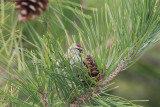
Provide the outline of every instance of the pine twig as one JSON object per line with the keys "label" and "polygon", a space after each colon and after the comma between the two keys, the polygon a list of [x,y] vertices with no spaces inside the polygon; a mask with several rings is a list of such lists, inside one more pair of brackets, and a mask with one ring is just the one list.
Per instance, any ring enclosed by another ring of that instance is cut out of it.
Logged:
{"label": "pine twig", "polygon": [[130,59],[134,54],[136,50],[137,46],[135,46],[132,52],[129,52],[127,57],[123,58],[121,62],[120,62],[115,70],[116,71],[114,71],[103,81],[102,85],[99,86],[95,88],[94,93],[96,94],[101,91],[103,87],[105,87],[112,79],[113,81],[113,77],[114,79],[118,74],[119,72],[123,71],[123,70],[126,66],[128,63]]}
{"label": "pine twig", "polygon": [[129,51],[128,55],[129,56],[122,59],[122,60],[118,65],[114,71],[104,80],[102,84],[96,87],[93,91],[93,93],[89,92],[84,94],[85,95],[81,95],[78,99],[79,100],[75,100],[71,105],[70,103],[70,107],[81,107],[79,106],[85,102],[89,102],[92,98],[94,93],[95,94],[98,94],[101,90],[102,92],[102,88],[106,86],[109,82],[115,78],[118,74],[120,72],[125,68],[128,63],[128,62],[135,52],[136,50],[136,46],[135,46],[133,51],[130,53]]}
{"label": "pine twig", "polygon": [[103,87],[105,87],[112,79],[113,81],[113,77],[114,79],[118,74],[120,72],[124,69],[126,61],[126,58],[124,58],[118,65],[116,69],[114,69],[116,70],[112,72],[114,73],[112,73],[103,81],[102,85],[99,86],[95,88],[94,93],[96,94],[101,91]]}
{"label": "pine twig", "polygon": [[78,100],[74,101],[71,105],[70,103],[70,107],[80,107],[81,104],[85,102],[87,102],[91,100],[93,95],[91,92],[88,92],[88,94],[84,94],[80,96]]}
{"label": "pine twig", "polygon": [[41,95],[41,99],[43,103],[44,107],[49,107],[49,104],[47,99],[47,95],[44,89],[42,92],[42,89],[41,91],[39,87],[37,90]]}

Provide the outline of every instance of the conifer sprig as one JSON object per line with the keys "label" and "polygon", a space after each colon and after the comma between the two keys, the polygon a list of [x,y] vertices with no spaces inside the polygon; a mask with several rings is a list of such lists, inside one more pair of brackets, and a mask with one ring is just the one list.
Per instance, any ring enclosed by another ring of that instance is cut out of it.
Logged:
{"label": "conifer sprig", "polygon": [[[1,0],[2,2],[0,18],[1,27],[0,36],[0,68],[9,74],[11,74],[6,80],[6,88],[0,90],[0,98],[1,100],[0,105],[9,106],[45,106],[85,106],[136,106],[133,102],[125,99],[108,94],[110,83],[117,75],[121,71],[135,63],[150,47],[158,43],[160,39],[159,18],[159,0],[148,0],[144,1],[140,0],[114,0],[108,0],[104,7],[102,9],[92,8],[85,8],[85,12],[90,12],[90,14],[84,13],[79,4],[73,2],[60,0],[61,1],[50,1],[49,10],[45,14],[41,16],[40,20],[35,20],[35,22],[26,22],[20,25],[15,18],[15,11],[8,11],[14,6],[8,7],[9,3],[5,3]],[[73,43],[80,43],[84,49],[85,55],[91,55],[96,65],[96,73],[101,74],[100,70],[104,72],[104,77],[96,82],[92,76],[88,75],[88,71],[81,62],[78,66],[71,66],[69,59],[65,57],[67,49]],[[23,43],[27,43],[27,45],[34,46],[34,48],[27,50]],[[85,85],[81,80],[81,78],[87,83]],[[67,9],[67,14],[64,13]],[[7,20],[12,19],[11,22]],[[69,18],[72,16],[73,14],[73,18]],[[70,19],[76,19],[74,21]]]}

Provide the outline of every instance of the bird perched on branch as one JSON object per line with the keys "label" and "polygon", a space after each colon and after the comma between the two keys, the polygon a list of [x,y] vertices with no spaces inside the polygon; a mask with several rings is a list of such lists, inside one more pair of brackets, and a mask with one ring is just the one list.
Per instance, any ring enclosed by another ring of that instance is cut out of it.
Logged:
{"label": "bird perched on branch", "polygon": [[[89,55],[85,56],[84,54],[84,50],[81,45],[77,44],[73,44],[75,45],[70,46],[68,49],[67,53],[65,54],[65,58],[69,60],[69,65],[63,65],[65,60],[60,60],[56,62],[57,68],[58,69],[56,69],[59,74],[61,73],[60,71],[64,72],[64,74],[67,78],[66,72],[67,73],[65,69],[66,66],[72,66],[70,67],[74,69],[72,70],[76,72],[74,72],[79,78],[79,74],[80,72],[83,76],[83,71],[81,71],[79,72],[78,70],[78,74],[75,68],[76,68],[80,67],[78,65],[83,65],[82,68],[80,68],[81,70],[85,68],[88,72],[88,76],[92,77],[95,82],[97,82],[102,79],[101,76],[102,78],[101,72],[102,74],[101,70],[100,72],[95,61],[94,62],[94,57],[93,59],[91,55]],[[42,64],[37,61],[33,61],[33,62],[37,62],[39,65],[43,66],[43,64]],[[83,82],[83,79],[82,80]]]}
{"label": "bird perched on branch", "polygon": [[70,47],[69,46],[68,52],[66,56],[69,58],[70,62],[70,64],[74,66],[75,65],[79,62],[83,63],[83,68],[87,68],[88,74],[91,78],[92,77],[97,83],[101,78],[100,72],[101,73],[98,68],[96,62],[94,60],[91,55],[84,56],[84,51],[81,45],[77,44],[75,44],[73,45]]}

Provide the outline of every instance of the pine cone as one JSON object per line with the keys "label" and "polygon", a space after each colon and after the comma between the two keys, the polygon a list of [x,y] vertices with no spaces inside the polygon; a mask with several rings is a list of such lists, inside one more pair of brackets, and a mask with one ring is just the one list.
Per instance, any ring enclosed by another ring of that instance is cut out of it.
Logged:
{"label": "pine cone", "polygon": [[37,18],[36,17],[36,15],[40,16],[41,12],[46,10],[46,7],[49,1],[50,0],[16,0],[16,4],[15,9],[16,11],[20,11],[19,17],[18,17],[20,22],[22,22],[26,20],[33,19]]}
{"label": "pine cone", "polygon": [[[100,73],[99,70],[98,71],[97,65],[93,59],[90,55],[87,55],[87,57],[86,57],[86,61],[83,61],[84,65],[88,68],[88,74],[89,74],[89,76],[90,76],[97,82],[100,80]],[[87,61],[87,62],[86,62]]]}

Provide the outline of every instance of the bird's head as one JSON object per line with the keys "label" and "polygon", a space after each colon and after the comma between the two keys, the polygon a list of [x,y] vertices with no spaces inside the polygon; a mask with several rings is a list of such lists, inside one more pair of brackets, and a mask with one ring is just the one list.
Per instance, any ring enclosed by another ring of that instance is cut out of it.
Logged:
{"label": "bird's head", "polygon": [[82,46],[78,44],[73,44],[75,45],[70,46],[68,50],[68,55],[67,55],[69,59],[70,57],[70,63],[73,64],[80,61],[81,63],[83,59],[83,50]]}
{"label": "bird's head", "polygon": [[76,44],[72,45],[69,49],[69,52],[74,55],[76,55],[80,57],[84,56],[83,55],[83,50],[82,46],[78,44]]}

